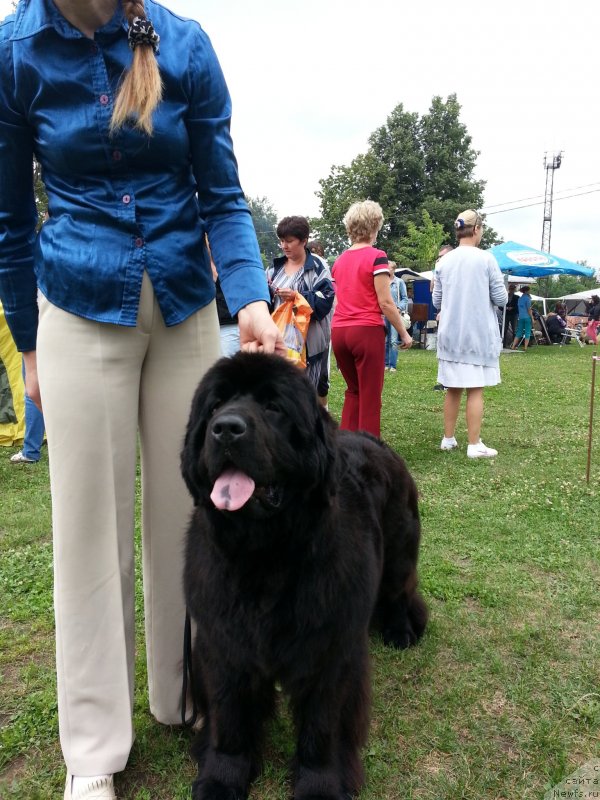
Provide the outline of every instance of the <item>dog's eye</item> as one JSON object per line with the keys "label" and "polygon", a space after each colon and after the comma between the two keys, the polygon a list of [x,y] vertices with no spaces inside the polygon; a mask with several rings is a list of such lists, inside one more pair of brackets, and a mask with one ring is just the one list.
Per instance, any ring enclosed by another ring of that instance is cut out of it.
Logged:
{"label": "dog's eye", "polygon": [[222,400],[215,400],[209,407],[209,416],[212,416],[219,408],[222,404]]}
{"label": "dog's eye", "polygon": [[280,407],[276,402],[272,401],[268,401],[265,405],[264,407],[267,412],[277,413],[281,413],[281,409]]}

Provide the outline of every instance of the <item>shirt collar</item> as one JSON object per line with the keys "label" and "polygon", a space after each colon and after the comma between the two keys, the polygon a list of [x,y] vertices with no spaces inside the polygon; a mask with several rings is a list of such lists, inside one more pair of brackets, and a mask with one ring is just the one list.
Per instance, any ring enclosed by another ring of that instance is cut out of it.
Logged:
{"label": "shirt collar", "polygon": [[[54,28],[58,34],[66,38],[80,38],[84,36],[66,20],[60,13],[52,0],[21,0],[16,11],[14,28],[11,39],[24,39],[30,37],[47,28]],[[115,13],[109,22],[97,32],[104,34],[111,34],[122,28],[127,31],[127,23],[123,14],[121,3],[117,3]]]}

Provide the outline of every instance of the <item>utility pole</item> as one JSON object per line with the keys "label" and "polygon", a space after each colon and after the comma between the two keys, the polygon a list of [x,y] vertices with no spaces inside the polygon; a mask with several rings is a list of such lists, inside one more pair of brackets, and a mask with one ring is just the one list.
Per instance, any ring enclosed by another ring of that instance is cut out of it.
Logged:
{"label": "utility pole", "polygon": [[549,157],[547,152],[544,156],[544,165],[546,172],[546,184],[542,235],[541,250],[546,252],[550,251],[552,219],[553,188],[554,176],[554,171],[561,166],[563,151],[561,151],[557,154],[553,154]]}

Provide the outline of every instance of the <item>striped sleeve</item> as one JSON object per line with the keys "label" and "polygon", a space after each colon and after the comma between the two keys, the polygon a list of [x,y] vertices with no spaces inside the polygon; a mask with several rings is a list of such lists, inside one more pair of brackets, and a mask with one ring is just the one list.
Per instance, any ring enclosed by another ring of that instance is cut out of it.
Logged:
{"label": "striped sleeve", "polygon": [[375,258],[373,265],[373,275],[375,275],[389,272],[388,258],[386,254],[379,250],[380,255]]}

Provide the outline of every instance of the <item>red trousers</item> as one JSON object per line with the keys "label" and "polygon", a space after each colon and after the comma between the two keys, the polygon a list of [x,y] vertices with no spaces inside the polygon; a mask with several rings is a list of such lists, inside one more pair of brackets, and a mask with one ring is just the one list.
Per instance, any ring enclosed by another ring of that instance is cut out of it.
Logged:
{"label": "red trousers", "polygon": [[379,437],[385,358],[385,330],[382,326],[357,326],[333,328],[331,337],[333,351],[339,368],[347,384],[340,427],[347,430],[363,430]]}

